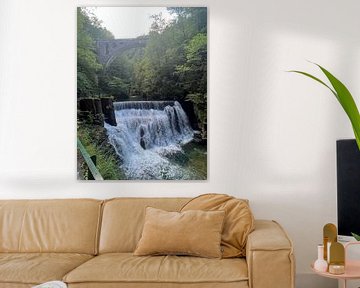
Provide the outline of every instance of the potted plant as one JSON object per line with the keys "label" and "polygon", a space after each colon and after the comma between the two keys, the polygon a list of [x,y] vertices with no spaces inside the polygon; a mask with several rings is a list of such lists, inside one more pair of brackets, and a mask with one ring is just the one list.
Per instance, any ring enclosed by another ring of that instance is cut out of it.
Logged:
{"label": "potted plant", "polygon": [[[320,83],[329,89],[336,98],[344,110],[348,117],[351,123],[354,133],[357,145],[360,151],[360,116],[359,111],[353,98],[351,94],[344,84],[333,75],[327,70],[318,64],[314,63],[315,65],[319,67],[329,81],[331,86],[327,84],[318,78],[306,72],[295,70],[288,71],[304,75]],[[360,241],[360,235],[354,234],[356,233],[351,233],[354,238],[358,241]]]}

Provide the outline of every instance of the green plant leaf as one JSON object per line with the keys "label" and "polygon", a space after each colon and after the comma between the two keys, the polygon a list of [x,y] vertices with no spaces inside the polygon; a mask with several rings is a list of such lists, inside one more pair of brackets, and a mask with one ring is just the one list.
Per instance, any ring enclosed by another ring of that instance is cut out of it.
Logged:
{"label": "green plant leaf", "polygon": [[322,71],[329,80],[332,85],[337,93],[339,101],[343,108],[347,114],[352,124],[357,140],[359,140],[358,136],[360,135],[360,115],[358,109],[354,100],[351,94],[344,84],[340,81],[328,71],[324,68],[319,65],[316,64]]}
{"label": "green plant leaf", "polygon": [[360,150],[360,136],[354,128],[353,129],[356,140],[359,150]]}
{"label": "green plant leaf", "polygon": [[287,72],[291,72],[301,74],[306,76],[320,83],[329,89],[334,94],[337,99],[338,97],[338,96],[334,90],[329,86],[321,80],[318,78],[308,73],[296,70],[291,70]]}
{"label": "green plant leaf", "polygon": [[329,89],[334,95],[337,99],[347,115],[351,123],[354,133],[359,150],[360,150],[360,115],[358,109],[354,100],[351,94],[344,84],[328,71],[320,65],[313,63],[318,66],[325,75],[330,82],[333,87],[333,89],[328,85],[318,78],[308,73],[294,70],[288,72],[292,72],[304,75],[320,83]]}
{"label": "green plant leaf", "polygon": [[360,235],[353,233],[351,233],[354,238],[358,241],[360,241]]}

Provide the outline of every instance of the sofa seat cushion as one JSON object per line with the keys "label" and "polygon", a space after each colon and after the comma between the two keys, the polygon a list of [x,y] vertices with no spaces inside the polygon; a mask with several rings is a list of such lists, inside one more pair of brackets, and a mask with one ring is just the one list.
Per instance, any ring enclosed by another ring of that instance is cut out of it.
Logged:
{"label": "sofa seat cushion", "polygon": [[135,256],[130,253],[112,253],[98,256],[78,267],[64,277],[64,281],[68,283],[96,283],[103,282],[148,283],[226,283],[239,282],[243,281],[247,283],[248,278],[247,265],[244,259],[209,259],[197,257],[181,256]]}
{"label": "sofa seat cushion", "polygon": [[0,288],[31,288],[35,285],[32,284],[28,284],[16,283],[1,283],[0,281]]}
{"label": "sofa seat cushion", "polygon": [[0,285],[5,283],[32,284],[38,284],[54,280],[62,280],[63,276],[78,266],[92,258],[93,256],[85,254],[59,253],[0,253]]}
{"label": "sofa seat cushion", "polygon": [[[247,281],[243,281],[239,282],[208,282],[186,283],[172,283],[168,282],[156,283],[143,282],[141,283],[129,282],[125,283],[115,282],[110,283],[110,282],[85,283],[74,283],[68,284],[68,288],[128,288],[249,288]],[[19,288],[21,287],[3,287],[5,288]],[[3,288],[1,285],[0,283],[0,288]]]}

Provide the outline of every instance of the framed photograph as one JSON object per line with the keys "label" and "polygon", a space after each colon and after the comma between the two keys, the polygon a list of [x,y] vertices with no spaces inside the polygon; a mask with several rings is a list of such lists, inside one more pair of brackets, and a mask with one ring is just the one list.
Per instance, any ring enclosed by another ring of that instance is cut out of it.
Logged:
{"label": "framed photograph", "polygon": [[77,13],[77,179],[82,180],[207,180],[207,11],[207,7],[78,7]]}

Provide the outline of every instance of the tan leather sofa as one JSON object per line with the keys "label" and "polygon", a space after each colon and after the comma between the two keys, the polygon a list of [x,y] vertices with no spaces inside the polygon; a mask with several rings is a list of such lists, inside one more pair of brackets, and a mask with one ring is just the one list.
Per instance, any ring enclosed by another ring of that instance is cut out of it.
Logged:
{"label": "tan leather sofa", "polygon": [[189,199],[185,198],[117,198],[104,201],[89,199],[43,200],[0,200],[0,288],[28,287],[51,280],[62,280],[72,288],[114,287],[125,288],[236,288],[248,287],[253,288],[294,288],[294,257],[291,242],[282,228],[275,222],[267,220],[256,220],[255,231],[249,235],[246,258],[220,259],[211,259],[183,256],[149,256],[141,257],[131,255],[141,235],[145,207],[150,206],[171,211],[178,211]]}

